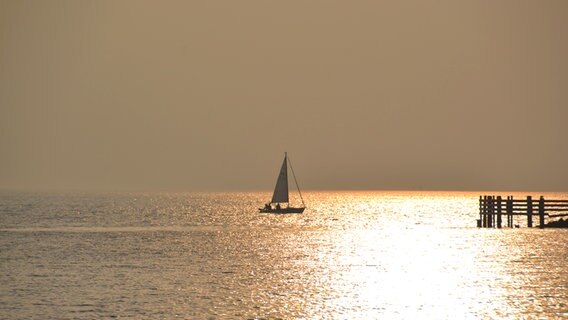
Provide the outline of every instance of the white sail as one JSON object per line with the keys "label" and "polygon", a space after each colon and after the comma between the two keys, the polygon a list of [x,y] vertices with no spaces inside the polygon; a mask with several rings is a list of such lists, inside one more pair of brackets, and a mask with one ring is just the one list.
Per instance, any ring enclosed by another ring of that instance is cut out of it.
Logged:
{"label": "white sail", "polygon": [[271,203],[285,203],[289,202],[288,189],[287,166],[287,157],[285,157],[277,180],[272,199]]}

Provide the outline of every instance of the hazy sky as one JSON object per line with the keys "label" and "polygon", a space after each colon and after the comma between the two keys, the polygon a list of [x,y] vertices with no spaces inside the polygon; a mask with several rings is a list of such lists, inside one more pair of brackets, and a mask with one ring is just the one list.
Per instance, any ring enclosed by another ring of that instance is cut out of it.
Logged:
{"label": "hazy sky", "polygon": [[568,191],[568,0],[410,1],[210,1],[0,1],[0,188],[120,189],[125,190],[225,190],[272,189],[285,151],[289,153],[301,186],[305,189],[432,189]]}

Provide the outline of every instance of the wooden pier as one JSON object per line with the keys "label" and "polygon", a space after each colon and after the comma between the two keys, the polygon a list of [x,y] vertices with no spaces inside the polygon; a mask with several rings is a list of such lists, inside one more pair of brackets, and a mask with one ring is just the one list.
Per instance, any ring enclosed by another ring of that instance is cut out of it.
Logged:
{"label": "wooden pier", "polygon": [[[479,197],[479,207],[480,219],[476,221],[479,228],[501,228],[505,226],[510,228],[519,226],[514,224],[513,216],[526,216],[527,222],[527,227],[533,227],[533,216],[538,216],[539,228],[543,228],[547,227],[546,218],[568,217],[568,200],[546,200],[542,196],[538,199],[533,199],[530,195],[523,199],[513,199],[513,196],[508,196],[504,199],[502,196],[487,195]],[[506,220],[505,224],[502,220]]]}

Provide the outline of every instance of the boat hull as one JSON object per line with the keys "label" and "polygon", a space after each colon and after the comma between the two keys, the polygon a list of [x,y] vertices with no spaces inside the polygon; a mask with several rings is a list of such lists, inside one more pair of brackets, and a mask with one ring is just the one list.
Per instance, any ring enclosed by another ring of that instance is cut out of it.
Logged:
{"label": "boat hull", "polygon": [[269,208],[271,209],[263,208],[259,209],[259,212],[262,213],[284,214],[301,213],[303,213],[305,209],[305,207],[296,208],[292,207],[287,207],[285,208],[275,209]]}

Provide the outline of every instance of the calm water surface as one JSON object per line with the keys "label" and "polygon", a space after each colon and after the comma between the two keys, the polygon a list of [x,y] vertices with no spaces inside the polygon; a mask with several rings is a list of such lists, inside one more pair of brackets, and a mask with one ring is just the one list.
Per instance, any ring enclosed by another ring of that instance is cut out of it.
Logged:
{"label": "calm water surface", "polygon": [[[85,194],[27,193],[2,191],[0,195],[0,319],[89,319],[98,318],[201,319],[294,318],[317,319],[475,319],[568,318],[568,230],[511,229],[485,230],[474,228],[478,213],[477,193],[409,192],[306,192],[308,208],[303,215],[281,215],[259,214],[256,210],[271,196],[267,193],[193,193]],[[542,194],[551,198],[568,198],[565,194]]]}

